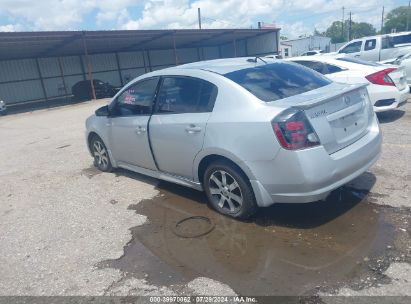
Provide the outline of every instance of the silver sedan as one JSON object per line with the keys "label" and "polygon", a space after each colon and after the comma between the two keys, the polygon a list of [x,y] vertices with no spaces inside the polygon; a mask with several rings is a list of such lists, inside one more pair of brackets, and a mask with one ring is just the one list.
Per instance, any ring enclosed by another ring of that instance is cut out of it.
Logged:
{"label": "silver sedan", "polygon": [[119,167],[199,190],[205,191],[211,206],[221,213],[238,218],[248,218],[259,208],[278,203],[302,203],[325,199],[331,191],[347,183],[367,170],[379,157],[381,146],[381,134],[365,85],[350,85],[334,83],[315,71],[290,62],[257,58],[236,58],[199,62],[152,72],[138,77],[121,90],[108,105],[98,109],[94,115],[87,119],[87,144],[96,166],[103,171],[110,171]]}

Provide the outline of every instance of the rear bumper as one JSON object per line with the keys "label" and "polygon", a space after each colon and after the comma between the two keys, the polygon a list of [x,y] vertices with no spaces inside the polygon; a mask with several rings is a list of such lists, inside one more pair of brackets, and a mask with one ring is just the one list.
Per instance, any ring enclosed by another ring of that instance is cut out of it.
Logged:
{"label": "rear bumper", "polygon": [[[400,104],[404,102],[408,99],[410,91],[408,87],[400,91],[395,87],[383,86],[374,85],[370,85],[368,90],[371,101],[374,106],[374,112],[381,112],[391,110],[397,108]],[[377,106],[380,101],[386,100],[390,100],[390,99],[394,101],[388,105],[381,106]]]}
{"label": "rear bumper", "polygon": [[280,151],[275,159],[271,161],[257,162],[245,162],[254,174],[256,179],[251,181],[258,205],[263,207],[276,203],[306,203],[324,199],[328,196],[330,192],[347,183],[363,173],[379,158],[382,138],[376,119],[369,133],[354,143],[344,149],[329,155],[322,146],[294,152],[283,150]]}

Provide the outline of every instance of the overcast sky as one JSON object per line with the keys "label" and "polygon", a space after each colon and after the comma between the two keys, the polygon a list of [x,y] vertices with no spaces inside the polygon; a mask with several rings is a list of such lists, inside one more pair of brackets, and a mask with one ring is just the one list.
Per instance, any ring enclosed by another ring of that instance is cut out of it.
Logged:
{"label": "overcast sky", "polygon": [[282,34],[292,38],[305,34],[311,34],[315,28],[323,32],[333,20],[342,20],[342,6],[345,6],[346,18],[351,10],[355,21],[363,21],[372,23],[378,30],[380,26],[382,6],[386,7],[386,12],[395,7],[402,5],[408,5],[408,1],[392,0],[244,0],[199,0],[193,1],[183,0],[38,0],[0,0],[0,31],[76,30],[147,29],[165,29],[198,28],[197,7],[201,8],[203,18],[202,22],[204,28],[245,28],[256,27],[258,21],[273,23],[282,28]]}

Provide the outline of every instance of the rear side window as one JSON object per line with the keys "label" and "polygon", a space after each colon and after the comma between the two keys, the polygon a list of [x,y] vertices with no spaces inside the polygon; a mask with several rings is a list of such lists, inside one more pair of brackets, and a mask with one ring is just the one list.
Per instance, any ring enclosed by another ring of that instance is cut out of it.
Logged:
{"label": "rear side window", "polygon": [[364,51],[372,50],[375,49],[376,45],[376,39],[369,39],[371,40],[366,40],[364,48]]}
{"label": "rear side window", "polygon": [[237,83],[246,89],[258,98],[267,102],[273,101],[289,97],[322,87],[331,83],[331,81],[314,71],[297,64],[280,62],[240,70],[224,74],[224,76]]}
{"label": "rear side window", "polygon": [[212,111],[217,94],[217,87],[211,83],[200,79],[189,77],[177,77],[165,77],[162,82],[158,97],[157,113],[166,113],[170,114],[185,113],[191,113],[210,112]]}
{"label": "rear side window", "polygon": [[326,74],[325,70],[325,66],[322,62],[312,61],[308,61],[303,60],[305,61],[293,61],[299,64],[303,65],[308,68],[312,69],[322,74]]}

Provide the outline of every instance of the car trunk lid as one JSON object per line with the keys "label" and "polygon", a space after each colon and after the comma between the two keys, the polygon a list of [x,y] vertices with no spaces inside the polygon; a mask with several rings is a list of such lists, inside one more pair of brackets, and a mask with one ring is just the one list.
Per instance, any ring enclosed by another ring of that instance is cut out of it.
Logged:
{"label": "car trunk lid", "polygon": [[374,115],[369,100],[366,85],[346,85],[334,83],[333,84],[295,96],[293,101],[289,98],[282,100],[281,103],[303,111],[317,134],[321,144],[329,154],[331,154],[346,147],[359,139],[367,133],[373,116]]}

